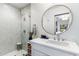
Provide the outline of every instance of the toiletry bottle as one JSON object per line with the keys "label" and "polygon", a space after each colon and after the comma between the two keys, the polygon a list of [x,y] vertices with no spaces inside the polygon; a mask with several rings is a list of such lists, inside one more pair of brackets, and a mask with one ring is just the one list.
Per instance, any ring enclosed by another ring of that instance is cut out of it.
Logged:
{"label": "toiletry bottle", "polygon": [[33,34],[32,37],[33,39],[36,38],[37,31],[36,28],[36,24],[33,25],[33,31],[32,29]]}

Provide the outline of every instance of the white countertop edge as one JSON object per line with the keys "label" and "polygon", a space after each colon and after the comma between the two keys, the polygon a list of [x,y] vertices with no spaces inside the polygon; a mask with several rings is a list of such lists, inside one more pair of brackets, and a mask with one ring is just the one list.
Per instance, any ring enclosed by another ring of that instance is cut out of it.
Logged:
{"label": "white countertop edge", "polygon": [[[69,52],[70,53],[76,54],[79,55],[79,48],[75,48],[75,47],[74,48],[67,48],[68,47],[58,46],[58,45],[49,44],[49,43],[48,44],[44,42],[44,40],[34,39],[30,41],[32,43],[42,44],[41,45],[47,46],[47,47],[50,47],[50,48],[55,48],[55,49],[58,49],[64,51],[64,52]],[[46,39],[45,40],[46,40]],[[75,49],[74,49],[75,48]]]}

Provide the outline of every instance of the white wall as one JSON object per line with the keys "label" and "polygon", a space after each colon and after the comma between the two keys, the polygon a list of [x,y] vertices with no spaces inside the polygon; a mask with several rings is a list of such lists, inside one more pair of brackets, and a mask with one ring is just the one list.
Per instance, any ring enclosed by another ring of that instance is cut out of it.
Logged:
{"label": "white wall", "polygon": [[[77,42],[78,45],[79,43],[79,4],[75,3],[77,4],[61,4],[64,5],[68,6],[71,10],[73,14],[73,22],[69,30],[65,32],[62,34],[61,33],[61,37],[63,37],[63,38]],[[58,4],[31,4],[31,28],[33,25],[34,24],[38,25],[37,26],[38,34],[39,38],[41,34],[44,34],[51,38],[53,37],[53,36],[49,34],[44,31],[41,25],[42,16],[45,11],[45,10],[54,5],[60,5]]]}
{"label": "white wall", "polygon": [[15,8],[10,6],[6,4],[0,4],[0,55],[3,55],[16,49],[16,42],[20,42],[21,39],[20,36],[21,38],[20,33],[20,13],[17,8],[16,10]]}

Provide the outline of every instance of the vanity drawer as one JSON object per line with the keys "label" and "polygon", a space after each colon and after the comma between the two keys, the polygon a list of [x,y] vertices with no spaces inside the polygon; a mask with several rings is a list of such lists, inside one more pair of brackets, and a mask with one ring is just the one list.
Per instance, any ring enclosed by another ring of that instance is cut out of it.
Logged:
{"label": "vanity drawer", "polygon": [[42,45],[34,43],[32,43],[32,49],[35,49],[44,53],[51,56],[71,56],[76,55],[65,51],[54,48],[52,48]]}
{"label": "vanity drawer", "polygon": [[35,49],[32,49],[32,56],[49,56]]}

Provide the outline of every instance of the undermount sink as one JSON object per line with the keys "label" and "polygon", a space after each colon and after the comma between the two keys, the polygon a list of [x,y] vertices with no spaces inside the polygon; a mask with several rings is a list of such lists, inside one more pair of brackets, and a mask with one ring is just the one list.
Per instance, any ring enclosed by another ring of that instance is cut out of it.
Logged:
{"label": "undermount sink", "polygon": [[65,41],[58,41],[50,39],[46,42],[49,43],[57,45],[64,46],[66,47],[69,46],[69,42]]}

